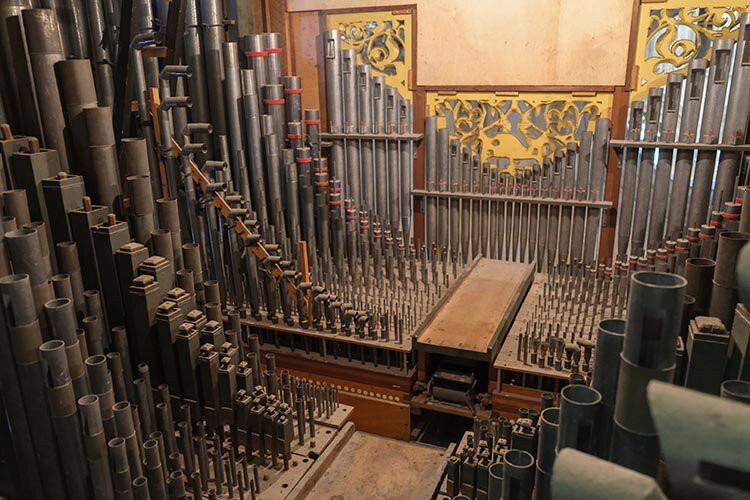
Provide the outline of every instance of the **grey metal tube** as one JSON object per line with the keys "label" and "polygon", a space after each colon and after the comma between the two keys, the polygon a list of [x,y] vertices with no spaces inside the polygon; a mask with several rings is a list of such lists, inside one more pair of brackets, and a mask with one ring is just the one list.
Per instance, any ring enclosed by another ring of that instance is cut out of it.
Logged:
{"label": "grey metal tube", "polygon": [[199,2],[206,72],[207,88],[211,119],[210,121],[214,128],[214,147],[216,151],[220,150],[220,136],[227,136],[227,121],[222,83],[225,75],[222,54],[222,42],[224,42],[224,28],[221,4],[218,0],[207,0]]}
{"label": "grey metal tube", "polygon": [[[568,257],[570,253],[571,223],[572,207],[568,206],[561,206],[559,245],[559,262],[564,264],[568,262]],[[573,195],[573,190],[575,179],[575,164],[568,164],[565,168],[564,182],[562,196],[563,200],[571,200]],[[522,235],[523,242],[525,235]],[[521,256],[523,259],[523,251]]]}
{"label": "grey metal tube", "polygon": [[68,158],[65,139],[65,122],[58,88],[54,70],[54,64],[65,59],[62,47],[58,24],[53,11],[49,9],[29,9],[22,11],[22,15],[30,59],[38,101],[40,114],[43,118],[42,123],[44,147],[58,150],[62,170],[68,172]]}
{"label": "grey metal tube", "polygon": [[[588,201],[602,201],[604,197],[604,185],[606,174],[606,167],[608,151],[610,120],[606,118],[599,118],[596,122],[592,145],[591,162],[591,169]],[[602,209],[595,209],[590,212],[586,221],[584,262],[590,264],[596,261],[595,249],[597,248]]]}
{"label": "grey metal tube", "polygon": [[[641,158],[638,171],[638,176],[634,211],[630,253],[636,255],[641,255],[647,236],[646,232],[649,216],[649,205],[653,182],[655,149],[651,148],[643,148],[641,152]],[[648,95],[646,109],[644,141],[653,141],[657,139],[658,126],[663,97],[663,88],[651,88]]]}
{"label": "grey metal tube", "polygon": [[240,172],[241,166],[247,165],[245,158],[245,152],[246,146],[243,116],[244,112],[244,107],[241,95],[240,66],[237,44],[236,42],[226,42],[222,44],[225,76],[224,83],[224,89],[226,100],[226,117],[229,130],[230,149],[229,153],[233,184],[236,190],[247,200],[251,200],[249,172]]}
{"label": "grey metal tube", "polygon": [[[413,141],[402,141],[401,145],[400,162],[400,199],[401,229],[405,242],[409,240],[411,229],[411,190],[413,174],[412,170],[413,156]],[[413,114],[412,103],[408,100],[402,98],[399,104],[399,133],[404,134],[413,133]]]}
{"label": "grey metal tube", "polygon": [[[450,181],[449,192],[458,193],[460,189],[461,181],[460,156],[460,142],[456,139],[451,139],[449,146],[449,153],[447,161],[449,162],[449,173]],[[459,240],[460,236],[459,232],[460,218],[460,205],[458,199],[451,199],[449,213],[449,227],[450,249],[454,252],[458,252],[460,245]]]}
{"label": "grey metal tube", "polygon": [[[2,63],[4,68],[11,68],[13,63],[13,48],[9,32],[9,21],[20,20],[21,10],[33,6],[31,0],[16,0],[0,3],[0,63]],[[19,97],[19,81],[11,76],[10,70],[0,73],[0,92],[5,97],[6,112],[9,123],[15,123],[24,126],[24,130],[29,128],[24,125],[23,112],[20,108],[21,103]]]}
{"label": "grey metal tube", "polygon": [[[500,461],[489,465],[488,472],[488,479],[487,500],[501,500],[503,492],[503,471],[504,465],[502,461]],[[462,495],[458,495],[452,498],[455,499],[468,499],[469,497]],[[458,466],[459,470],[461,466],[459,462]],[[458,479],[457,477],[454,481]]]}
{"label": "grey metal tube", "polygon": [[550,407],[543,410],[540,414],[538,432],[538,444],[536,458],[535,500],[549,500],[551,497],[550,484],[553,467],[557,454],[556,447],[558,437],[560,410],[558,407]]}
{"label": "grey metal tube", "polygon": [[[651,204],[649,229],[647,243],[648,248],[655,248],[659,242],[663,241],[666,222],[665,220],[669,195],[669,188],[674,150],[670,149],[661,149],[655,170]],[[664,142],[674,142],[676,138],[677,120],[678,116],[683,76],[675,73],[669,75],[666,83],[662,116],[660,126],[660,140]]]}
{"label": "grey metal tube", "polygon": [[[703,111],[700,135],[701,143],[718,143],[730,68],[733,39],[722,39],[714,41],[712,59]],[[687,227],[697,227],[704,223],[709,212],[709,203],[716,156],[716,151],[699,151],[693,178],[693,187],[688,210]]]}
{"label": "grey metal tube", "polygon": [[[688,73],[680,125],[680,142],[695,142],[698,138],[698,121],[700,117],[701,102],[705,88],[705,75],[708,65],[706,59],[695,59],[688,65]],[[681,149],[677,152],[669,206],[667,228],[667,236],[672,237],[683,229],[684,225],[690,181],[693,165],[694,151]]]}
{"label": "grey metal tube", "polygon": [[737,288],[736,272],[738,255],[743,246],[750,240],[750,233],[730,232],[720,233],[716,256],[716,264],[713,277],[713,285],[709,310],[709,315],[721,319],[727,330],[731,331],[735,315],[735,308],[739,298]]}
{"label": "grey metal tube", "polygon": [[92,493],[94,498],[103,500],[114,499],[114,493],[110,471],[107,448],[99,397],[95,395],[88,395],[78,399],[78,404],[81,417],[81,421],[86,454],[92,485]]}
{"label": "grey metal tube", "polygon": [[[387,147],[388,179],[388,218],[383,220],[389,220],[392,229],[398,229],[400,218],[400,206],[398,198],[398,189],[399,167],[400,158],[399,155],[399,141],[393,140],[387,140]],[[386,133],[391,134],[398,134],[398,118],[399,96],[396,90],[392,87],[388,86],[385,91],[386,109]],[[429,140],[427,123],[430,117],[426,117],[425,122],[425,144]],[[427,226],[426,231],[426,235],[432,234],[434,237],[435,232],[429,233],[430,218],[426,215],[425,219]],[[433,151],[434,149],[435,130],[433,126]],[[427,201],[428,211],[431,204],[429,197]],[[425,151],[429,151],[425,145]],[[425,240],[430,242],[429,238]]]}
{"label": "grey metal tube", "polygon": [[253,204],[262,228],[268,225],[267,204],[265,194],[266,177],[264,171],[262,138],[258,97],[256,90],[255,74],[253,70],[243,70],[241,74],[242,82],[242,96],[244,115],[246,125],[248,156],[248,172]]}
{"label": "grey metal tube", "polygon": [[[190,111],[191,122],[206,123],[211,121],[207,91],[206,74],[205,66],[200,39],[200,21],[198,11],[198,0],[186,0],[185,5],[184,56],[186,64],[192,69],[193,75],[188,81],[189,87],[189,94],[192,99],[193,105]],[[201,133],[195,136],[196,142],[203,143],[209,148],[205,158],[213,158],[213,144],[209,134]]]}
{"label": "grey metal tube", "polygon": [[268,73],[268,84],[275,85],[281,84],[281,58],[280,37],[280,33],[263,33],[263,41],[265,49],[267,53],[267,58],[266,62]]}
{"label": "grey metal tube", "polygon": [[[377,139],[374,143],[374,185],[376,202],[373,208],[374,212],[380,220],[385,220],[388,215],[388,173],[386,159],[386,141]],[[377,76],[373,78],[372,90],[373,102],[373,123],[372,132],[376,134],[384,134],[386,130],[386,87],[383,76]]]}
{"label": "grey metal tube", "polygon": [[557,446],[558,450],[568,447],[574,448],[587,453],[593,453],[597,450],[598,426],[600,416],[602,396],[596,389],[582,385],[568,385],[561,390],[560,420]]}
{"label": "grey metal tube", "polygon": [[685,294],[695,299],[694,310],[696,316],[703,316],[708,315],[711,299],[712,282],[716,265],[715,260],[697,257],[695,258],[688,258],[685,262],[685,270],[684,275],[687,281],[685,290]]}
{"label": "grey metal tube", "polygon": [[325,64],[326,100],[327,106],[328,128],[329,132],[334,133],[339,133],[343,131],[343,103],[341,63],[342,59],[341,54],[339,33],[338,30],[324,31],[323,37]]}
{"label": "grey metal tube", "polygon": [[650,380],[671,381],[675,372],[676,344],[681,324],[686,280],[679,275],[646,271],[632,273],[627,310],[627,319],[621,360],[615,411],[613,439],[611,454],[611,461],[646,474],[655,475],[658,463],[658,440],[646,398],[646,387]]}
{"label": "grey metal tube", "polygon": [[605,319],[599,322],[594,359],[594,365],[591,386],[601,394],[600,424],[595,455],[605,459],[609,459],[618,378],[619,374],[618,367],[624,339],[625,321],[620,319]]}
{"label": "grey metal tube", "polygon": [[[627,235],[630,235],[630,223],[632,215],[632,202],[634,183],[635,160],[630,157],[637,157],[637,150],[631,148],[625,151],[625,162],[623,166],[623,180],[621,184],[621,207],[618,236],[618,251],[626,252],[621,249],[624,238],[626,249],[628,238],[621,235],[624,231],[620,228],[627,226]],[[593,133],[586,131],[582,137],[578,157],[578,165],[576,171],[575,200],[586,200],[589,188],[589,179],[591,168],[591,150],[593,139]],[[570,251],[571,260],[582,262],[586,211],[586,207],[574,207],[573,212],[573,224]],[[628,184],[629,176],[633,177]],[[631,113],[631,129],[633,120]]]}
{"label": "grey metal tube", "polygon": [[[353,49],[341,50],[342,58],[342,72],[344,104],[344,114],[343,133],[355,133],[359,122],[357,104],[356,59],[356,53]],[[356,206],[360,207],[362,203],[361,188],[360,163],[358,141],[354,140],[345,140],[346,150],[346,178],[348,189],[348,194],[354,201]]]}
{"label": "grey metal tube", "polygon": [[534,486],[534,457],[529,453],[525,451],[516,449],[512,449],[505,452],[503,464],[503,476],[502,499],[531,500]]}
{"label": "grey metal tube", "polygon": [[[19,466],[25,466],[30,470],[18,470],[19,475],[24,479],[35,475],[37,465],[43,472],[36,485],[24,485],[24,491],[31,493],[42,488],[46,497],[53,498],[64,494],[64,487],[53,430],[45,395],[45,383],[42,377],[38,347],[43,343],[36,312],[29,277],[25,273],[0,277],[0,292],[3,304],[0,313],[3,332],[1,338],[4,355],[0,355],[4,365],[0,376],[4,385],[3,398],[9,422],[13,430],[14,448],[31,437],[23,453],[16,452],[15,456],[19,457]],[[11,360],[15,361],[14,371],[17,378],[13,385],[7,377],[14,364]],[[27,427],[18,421],[19,412],[34,425]],[[36,460],[27,461],[23,455],[33,456],[34,450],[47,452],[37,453]]]}
{"label": "grey metal tube", "polygon": [[[368,134],[372,132],[372,69],[370,65],[357,65],[358,132],[362,134]],[[362,193],[362,203],[361,207],[370,210],[375,208],[375,193],[373,163],[373,140],[358,140],[360,150]]]}
{"label": "grey metal tube", "polygon": [[60,340],[53,340],[40,345],[39,350],[41,359],[42,377],[46,382],[48,403],[58,446],[61,456],[61,463],[66,485],[66,490],[71,498],[88,499],[88,474],[80,430],[81,430],[71,378],[68,368],[65,344]]}
{"label": "grey metal tube", "polygon": [[[445,192],[447,188],[449,165],[449,156],[448,152],[449,142],[449,132],[447,128],[442,128],[438,130],[437,139],[436,155],[437,189],[440,192]],[[436,222],[437,226],[437,244],[440,249],[447,247],[449,242],[448,235],[448,198],[439,198],[437,201],[438,205]]]}
{"label": "grey metal tube", "polygon": [[286,120],[289,122],[302,122],[302,85],[301,78],[297,76],[283,76],[283,82],[286,110]]}
{"label": "grey metal tube", "polygon": [[100,2],[96,1],[86,1],[86,15],[88,22],[88,33],[90,45],[93,51],[92,58],[94,62],[96,87],[100,103],[105,106],[113,106],[114,96],[114,90],[113,69],[111,63],[114,59],[111,57],[110,46],[107,39],[107,28],[105,16]]}

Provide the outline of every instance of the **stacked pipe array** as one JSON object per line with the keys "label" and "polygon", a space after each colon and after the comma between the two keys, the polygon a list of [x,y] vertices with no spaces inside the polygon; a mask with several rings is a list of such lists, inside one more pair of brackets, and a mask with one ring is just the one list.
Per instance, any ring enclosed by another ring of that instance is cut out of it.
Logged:
{"label": "stacked pipe array", "polygon": [[687,67],[687,78],[678,73],[670,74],[664,87],[650,89],[646,100],[632,102],[629,115],[626,140],[650,143],[643,146],[629,143],[622,155],[622,175],[616,251],[618,258],[623,259],[629,254],[638,258],[649,252],[674,253],[676,247],[684,249],[699,244],[714,246],[722,227],[736,231],[743,195],[737,188],[747,184],[747,171],[743,162],[744,152],[733,148],[745,144],[750,108],[744,95],[750,80],[750,14],[743,14],[740,20],[737,40],[719,39],[713,42],[711,61],[700,58],[692,60]]}
{"label": "stacked pipe array", "polygon": [[425,122],[425,190],[414,193],[426,199],[425,232],[427,244],[461,256],[464,261],[478,255],[518,262],[536,262],[538,270],[546,269],[545,264],[591,263],[595,261],[601,225],[601,211],[609,205],[603,199],[610,120],[603,118],[597,119],[593,132],[584,132],[580,145],[572,142],[542,164],[516,169],[513,173],[481,161],[481,151],[473,151],[452,136],[450,128],[437,128],[438,116],[427,116]]}
{"label": "stacked pipe array", "polygon": [[384,76],[372,76],[372,65],[357,63],[358,55],[354,49],[341,49],[341,33],[337,30],[330,30],[323,33],[328,124],[328,134],[331,140],[330,165],[334,175],[341,180],[345,191],[356,207],[369,213],[373,221],[378,221],[395,235],[401,235],[408,243],[411,232],[411,205],[412,165],[416,137],[413,133],[413,107],[410,100],[395,88],[386,84]]}

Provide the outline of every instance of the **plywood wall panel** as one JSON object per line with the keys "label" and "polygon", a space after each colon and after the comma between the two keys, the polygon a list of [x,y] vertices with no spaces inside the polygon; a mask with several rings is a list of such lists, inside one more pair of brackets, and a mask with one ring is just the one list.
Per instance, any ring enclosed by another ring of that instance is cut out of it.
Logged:
{"label": "plywood wall panel", "polygon": [[520,87],[611,87],[625,84],[627,55],[634,0],[419,0],[413,1],[384,0],[377,2],[370,0],[287,0],[287,9],[291,12],[349,9],[377,8],[417,4],[417,34],[416,85],[428,87],[468,87],[475,86]]}
{"label": "plywood wall panel", "polygon": [[322,49],[321,34],[324,29],[322,22],[323,15],[316,12],[297,12],[289,14],[289,32],[291,37],[292,51],[292,65],[290,73],[301,77],[303,86],[302,101],[303,109],[317,108],[321,109],[321,113],[325,114],[324,62]]}

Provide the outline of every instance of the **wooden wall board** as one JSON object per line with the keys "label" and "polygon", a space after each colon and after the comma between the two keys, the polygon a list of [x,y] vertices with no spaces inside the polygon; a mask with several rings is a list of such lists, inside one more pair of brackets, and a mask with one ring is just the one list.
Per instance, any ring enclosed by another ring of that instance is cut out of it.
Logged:
{"label": "wooden wall board", "polygon": [[568,0],[564,2],[552,2],[548,0],[475,0],[468,2],[461,0],[414,0],[410,1],[386,0],[378,2],[359,0],[286,0],[287,12],[293,12],[384,8],[416,4],[418,27],[416,35],[420,56],[416,61],[416,85],[430,87],[486,86],[558,86],[567,87],[624,85],[626,79],[627,57],[634,0]]}
{"label": "wooden wall board", "polygon": [[490,361],[497,345],[501,343],[531,283],[534,273],[534,266],[530,264],[516,263],[483,258],[474,267],[419,336],[417,340],[418,348],[433,352],[470,358],[485,361]]}
{"label": "wooden wall board", "polygon": [[357,431],[343,447],[305,498],[313,500],[376,498],[393,499],[430,499],[436,491],[448,457],[446,450],[429,446],[398,441]]}

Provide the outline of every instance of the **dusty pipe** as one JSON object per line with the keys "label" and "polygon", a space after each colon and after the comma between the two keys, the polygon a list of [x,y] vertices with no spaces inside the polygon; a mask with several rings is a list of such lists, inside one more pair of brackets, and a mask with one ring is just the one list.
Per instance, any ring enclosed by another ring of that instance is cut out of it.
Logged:
{"label": "dusty pipe", "polygon": [[[383,219],[390,222],[391,228],[397,228],[400,220],[400,207],[398,197],[399,186],[398,188],[399,166],[400,159],[399,152],[399,141],[393,140],[387,140],[388,185],[387,183],[388,197],[388,217]],[[387,87],[385,93],[386,134],[398,134],[398,110],[400,98],[395,88]],[[425,139],[428,140],[427,129],[428,120],[432,117],[426,117],[425,122]],[[431,203],[429,197],[427,200],[428,211],[430,211]],[[425,230],[429,229],[430,220],[427,216],[425,220],[428,226]],[[436,139],[434,133],[431,139]],[[433,151],[435,142],[433,141]],[[427,232],[426,234],[436,234]]]}
{"label": "dusty pipe", "polygon": [[600,425],[595,454],[604,459],[609,459],[618,378],[619,372],[618,367],[624,339],[625,321],[618,319],[605,319],[599,322],[594,359],[594,368],[591,383],[591,387],[599,392],[602,396],[600,413]]}
{"label": "dusty pipe", "polygon": [[[447,191],[449,163],[448,147],[449,147],[449,132],[447,128],[442,128],[438,130],[437,138],[436,157],[437,185],[437,191],[442,192]],[[437,211],[437,243],[439,248],[444,248],[448,246],[448,198],[444,197],[437,199],[438,206]]]}
{"label": "dusty pipe", "polygon": [[[374,176],[375,204],[372,208],[376,216],[382,220],[386,219],[388,215],[388,166],[386,162],[386,141],[382,140],[374,140]],[[372,132],[375,134],[384,134],[386,130],[386,87],[383,76],[377,76],[373,78],[372,88],[373,108],[373,121]]]}
{"label": "dusty pipe", "polygon": [[[651,148],[642,148],[641,157],[639,166],[634,211],[630,253],[637,255],[642,254],[647,235],[646,231],[649,215],[649,203],[652,191],[655,149]],[[644,141],[655,141],[657,137],[659,119],[663,98],[663,88],[651,88],[649,92],[646,105],[645,120],[645,128]]]}
{"label": "dusty pipe", "polygon": [[222,4],[217,0],[205,0],[199,2],[200,14],[200,19],[202,30],[203,52],[205,64],[208,97],[211,120],[210,121],[214,128],[214,147],[216,151],[220,150],[219,137],[227,135],[227,120],[222,83],[225,77],[222,47],[224,41],[224,16],[222,10]]}
{"label": "dusty pipe", "polygon": [[557,454],[556,445],[558,437],[559,425],[560,408],[556,407],[550,407],[543,410],[540,415],[538,436],[538,445],[536,457],[535,500],[547,500],[551,499],[550,483],[553,467]]}
{"label": "dusty pipe", "polygon": [[[13,363],[4,356],[0,356],[4,366],[1,379],[5,385],[3,399],[6,405],[9,421],[13,428],[13,442],[20,443],[31,435],[26,452],[31,454],[34,449],[48,451],[38,454],[33,464],[21,459],[18,464],[25,464],[30,470],[19,471],[24,479],[35,472],[37,464],[44,473],[35,486],[28,485],[29,493],[41,486],[47,498],[54,498],[64,493],[64,485],[54,437],[53,429],[45,396],[45,384],[42,375],[38,348],[43,343],[33,299],[31,286],[28,275],[24,274],[7,275],[0,279],[0,293],[3,301],[1,322],[5,326],[7,317],[7,334],[2,334],[4,353],[15,361],[16,383],[12,384],[5,378],[7,370],[13,367]],[[16,420],[17,413],[25,411],[28,420],[34,424],[27,428]],[[11,407],[10,404],[17,396],[20,400]]]}
{"label": "dusty pipe", "polygon": [[[731,85],[728,98],[723,136],[721,142],[725,144],[744,144],[747,131],[747,124],[750,113],[750,105],[744,94],[744,90],[750,83],[750,14],[746,13],[741,17],[738,29],[738,37],[735,51]],[[739,152],[723,151],[721,155],[717,171],[711,207],[721,207],[725,201],[734,201],[734,190],[740,163],[741,156]]]}
{"label": "dusty pipe", "polygon": [[41,360],[42,375],[46,383],[48,401],[57,443],[61,456],[61,463],[66,485],[66,490],[71,498],[77,498],[84,499],[89,498],[88,491],[88,474],[80,430],[81,430],[71,376],[68,370],[68,366],[65,346],[63,340],[52,340],[41,345],[39,349]]}
{"label": "dusty pipe", "polygon": [[114,493],[110,471],[106,441],[100,406],[100,401],[98,396],[91,394],[78,399],[78,405],[80,413],[87,461],[91,479],[93,498],[105,500],[114,499]]}
{"label": "dusty pipe", "polygon": [[628,298],[626,327],[620,366],[615,412],[611,461],[649,475],[655,475],[658,463],[659,449],[657,436],[646,399],[646,387],[650,380],[672,381],[675,370],[676,348],[682,317],[686,280],[678,275],[645,271],[632,273]]}
{"label": "dusty pipe", "polygon": [[44,147],[58,150],[61,168],[68,173],[68,156],[65,138],[65,123],[60,96],[54,70],[54,64],[65,59],[57,21],[53,11],[49,9],[28,9],[22,11],[22,15],[34,81],[42,123],[43,141]]}
{"label": "dusty pipe", "polygon": [[[680,127],[680,142],[694,143],[698,138],[698,123],[705,84],[705,75],[708,64],[705,59],[695,59],[688,64],[688,73]],[[672,237],[683,229],[686,213],[687,201],[693,164],[694,150],[679,149],[676,155],[675,169],[672,184],[672,190],[669,202],[667,229],[667,236]]]}
{"label": "dusty pipe", "polygon": [[687,281],[685,294],[695,299],[694,307],[695,315],[700,316],[708,315],[711,299],[712,282],[716,265],[714,260],[702,258],[688,258],[685,263],[685,271],[684,275]]}
{"label": "dusty pipe", "polygon": [[738,256],[741,249],[750,239],[750,233],[730,232],[724,232],[719,235],[719,239],[716,256],[716,264],[713,277],[713,285],[709,310],[709,315],[721,319],[728,331],[731,331],[734,318],[736,305],[739,300],[737,285],[736,272]]}
{"label": "dusty pipe", "polygon": [[[669,195],[669,188],[674,150],[663,148],[660,153],[655,169],[650,215],[650,222],[647,243],[648,248],[655,248],[658,242],[663,241],[666,222],[665,220]],[[660,129],[660,140],[664,142],[674,142],[676,138],[677,121],[682,87],[683,76],[675,73],[669,75],[666,83]]]}
{"label": "dusty pipe", "polygon": [[246,200],[251,201],[250,182],[248,172],[241,170],[247,163],[245,158],[246,140],[243,117],[244,107],[241,95],[240,66],[237,44],[233,42],[224,42],[222,46],[225,76],[224,83],[224,92],[226,100],[226,117],[229,130],[229,139],[230,149],[229,153],[231,173],[234,187]]}
{"label": "dusty pipe", "polygon": [[[358,133],[363,134],[370,134],[372,130],[372,70],[371,65],[357,65],[357,92],[358,114]],[[362,203],[361,207],[369,210],[375,207],[375,194],[373,160],[373,141],[365,139],[358,140],[360,152],[362,191]]]}
{"label": "dusty pipe", "polygon": [[597,448],[598,426],[600,416],[602,396],[596,389],[582,385],[568,385],[561,390],[560,420],[557,444],[558,450],[568,447],[575,448],[588,453],[594,453]]}
{"label": "dusty pipe", "polygon": [[505,452],[503,464],[503,475],[502,498],[506,499],[531,500],[534,486],[534,457],[528,452],[516,449],[512,449]]}
{"label": "dusty pipe", "polygon": [[[722,39],[714,41],[713,48],[712,61],[710,66],[700,132],[700,142],[714,144],[718,142],[730,67],[730,61],[733,39]],[[709,202],[716,155],[716,151],[699,151],[693,177],[693,187],[688,210],[687,227],[697,227],[705,222],[709,211]]]}

